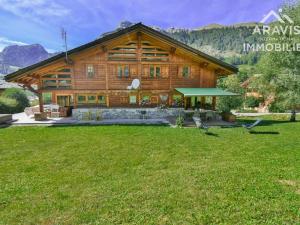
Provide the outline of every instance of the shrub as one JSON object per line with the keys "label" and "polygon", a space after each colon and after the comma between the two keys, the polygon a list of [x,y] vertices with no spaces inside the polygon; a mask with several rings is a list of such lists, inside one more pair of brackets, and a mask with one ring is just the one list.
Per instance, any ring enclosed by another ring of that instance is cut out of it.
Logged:
{"label": "shrub", "polygon": [[4,91],[2,95],[5,98],[14,99],[17,103],[16,108],[15,106],[15,110],[13,113],[23,112],[25,108],[30,106],[30,104],[28,99],[25,93],[26,92],[21,89],[17,88],[9,88]]}
{"label": "shrub", "polygon": [[179,115],[176,119],[176,126],[182,128],[184,124],[184,117],[181,115]]}
{"label": "shrub", "polygon": [[10,114],[15,113],[18,105],[17,101],[14,99],[7,98],[3,97],[0,97],[0,114]]}
{"label": "shrub", "polygon": [[233,75],[228,77],[224,78],[218,80],[218,87],[234,93],[241,94],[238,96],[222,96],[218,98],[217,103],[217,110],[221,112],[227,113],[231,112],[232,109],[240,109],[243,103],[243,97],[244,91],[240,84],[240,82],[237,76]]}
{"label": "shrub", "polygon": [[253,108],[258,107],[261,101],[260,99],[253,96],[249,96],[245,99],[245,103],[246,107],[251,108]]}

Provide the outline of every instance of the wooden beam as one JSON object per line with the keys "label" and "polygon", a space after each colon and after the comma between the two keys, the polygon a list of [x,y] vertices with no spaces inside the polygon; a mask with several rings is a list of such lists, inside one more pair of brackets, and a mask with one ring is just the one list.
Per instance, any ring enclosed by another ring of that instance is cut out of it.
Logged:
{"label": "wooden beam", "polygon": [[171,47],[170,49],[170,53],[173,54],[175,54],[176,50],[176,47]]}

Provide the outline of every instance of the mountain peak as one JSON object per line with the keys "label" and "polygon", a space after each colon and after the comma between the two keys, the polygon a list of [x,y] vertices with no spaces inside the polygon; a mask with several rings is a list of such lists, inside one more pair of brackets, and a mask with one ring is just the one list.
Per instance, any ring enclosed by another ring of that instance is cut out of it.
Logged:
{"label": "mountain peak", "polygon": [[21,67],[25,67],[48,58],[49,57],[49,53],[45,50],[43,46],[39,44],[34,44],[30,45],[14,45],[8,46],[4,48],[1,54],[1,59],[2,63],[13,66]]}

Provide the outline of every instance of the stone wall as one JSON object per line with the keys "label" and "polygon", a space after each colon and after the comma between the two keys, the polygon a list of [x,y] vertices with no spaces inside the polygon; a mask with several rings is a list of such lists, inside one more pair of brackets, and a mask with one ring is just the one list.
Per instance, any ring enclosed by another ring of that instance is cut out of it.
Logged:
{"label": "stone wall", "polygon": [[164,118],[170,116],[177,116],[184,111],[183,108],[170,108],[166,109],[154,108],[77,108],[72,110],[72,115],[74,119],[81,120],[91,120],[114,119],[153,119]]}

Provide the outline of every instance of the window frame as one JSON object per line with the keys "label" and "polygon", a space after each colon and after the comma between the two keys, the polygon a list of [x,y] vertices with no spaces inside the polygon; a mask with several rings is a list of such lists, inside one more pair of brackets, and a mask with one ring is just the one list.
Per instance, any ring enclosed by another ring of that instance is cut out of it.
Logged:
{"label": "window frame", "polygon": [[[86,74],[88,79],[93,79],[95,76],[95,68],[93,64],[87,64],[86,67]],[[92,68],[92,71],[89,71],[90,68]]]}
{"label": "window frame", "polygon": [[161,74],[162,70],[161,65],[149,65],[149,77],[152,79],[157,78],[161,78],[162,74],[162,72]]}
{"label": "window frame", "polygon": [[[183,78],[190,78],[191,74],[191,66],[189,65],[185,65],[183,66],[182,67],[182,74],[181,74]],[[188,69],[187,70],[187,71],[184,70]]]}
{"label": "window frame", "polygon": [[118,65],[117,66],[117,77],[120,79],[125,78],[129,78],[130,76],[130,68],[129,64],[120,64]]}
{"label": "window frame", "polygon": [[[129,104],[133,105],[137,104],[137,95],[130,95],[129,98]],[[135,98],[135,102],[131,102],[131,98],[134,97]]]}

